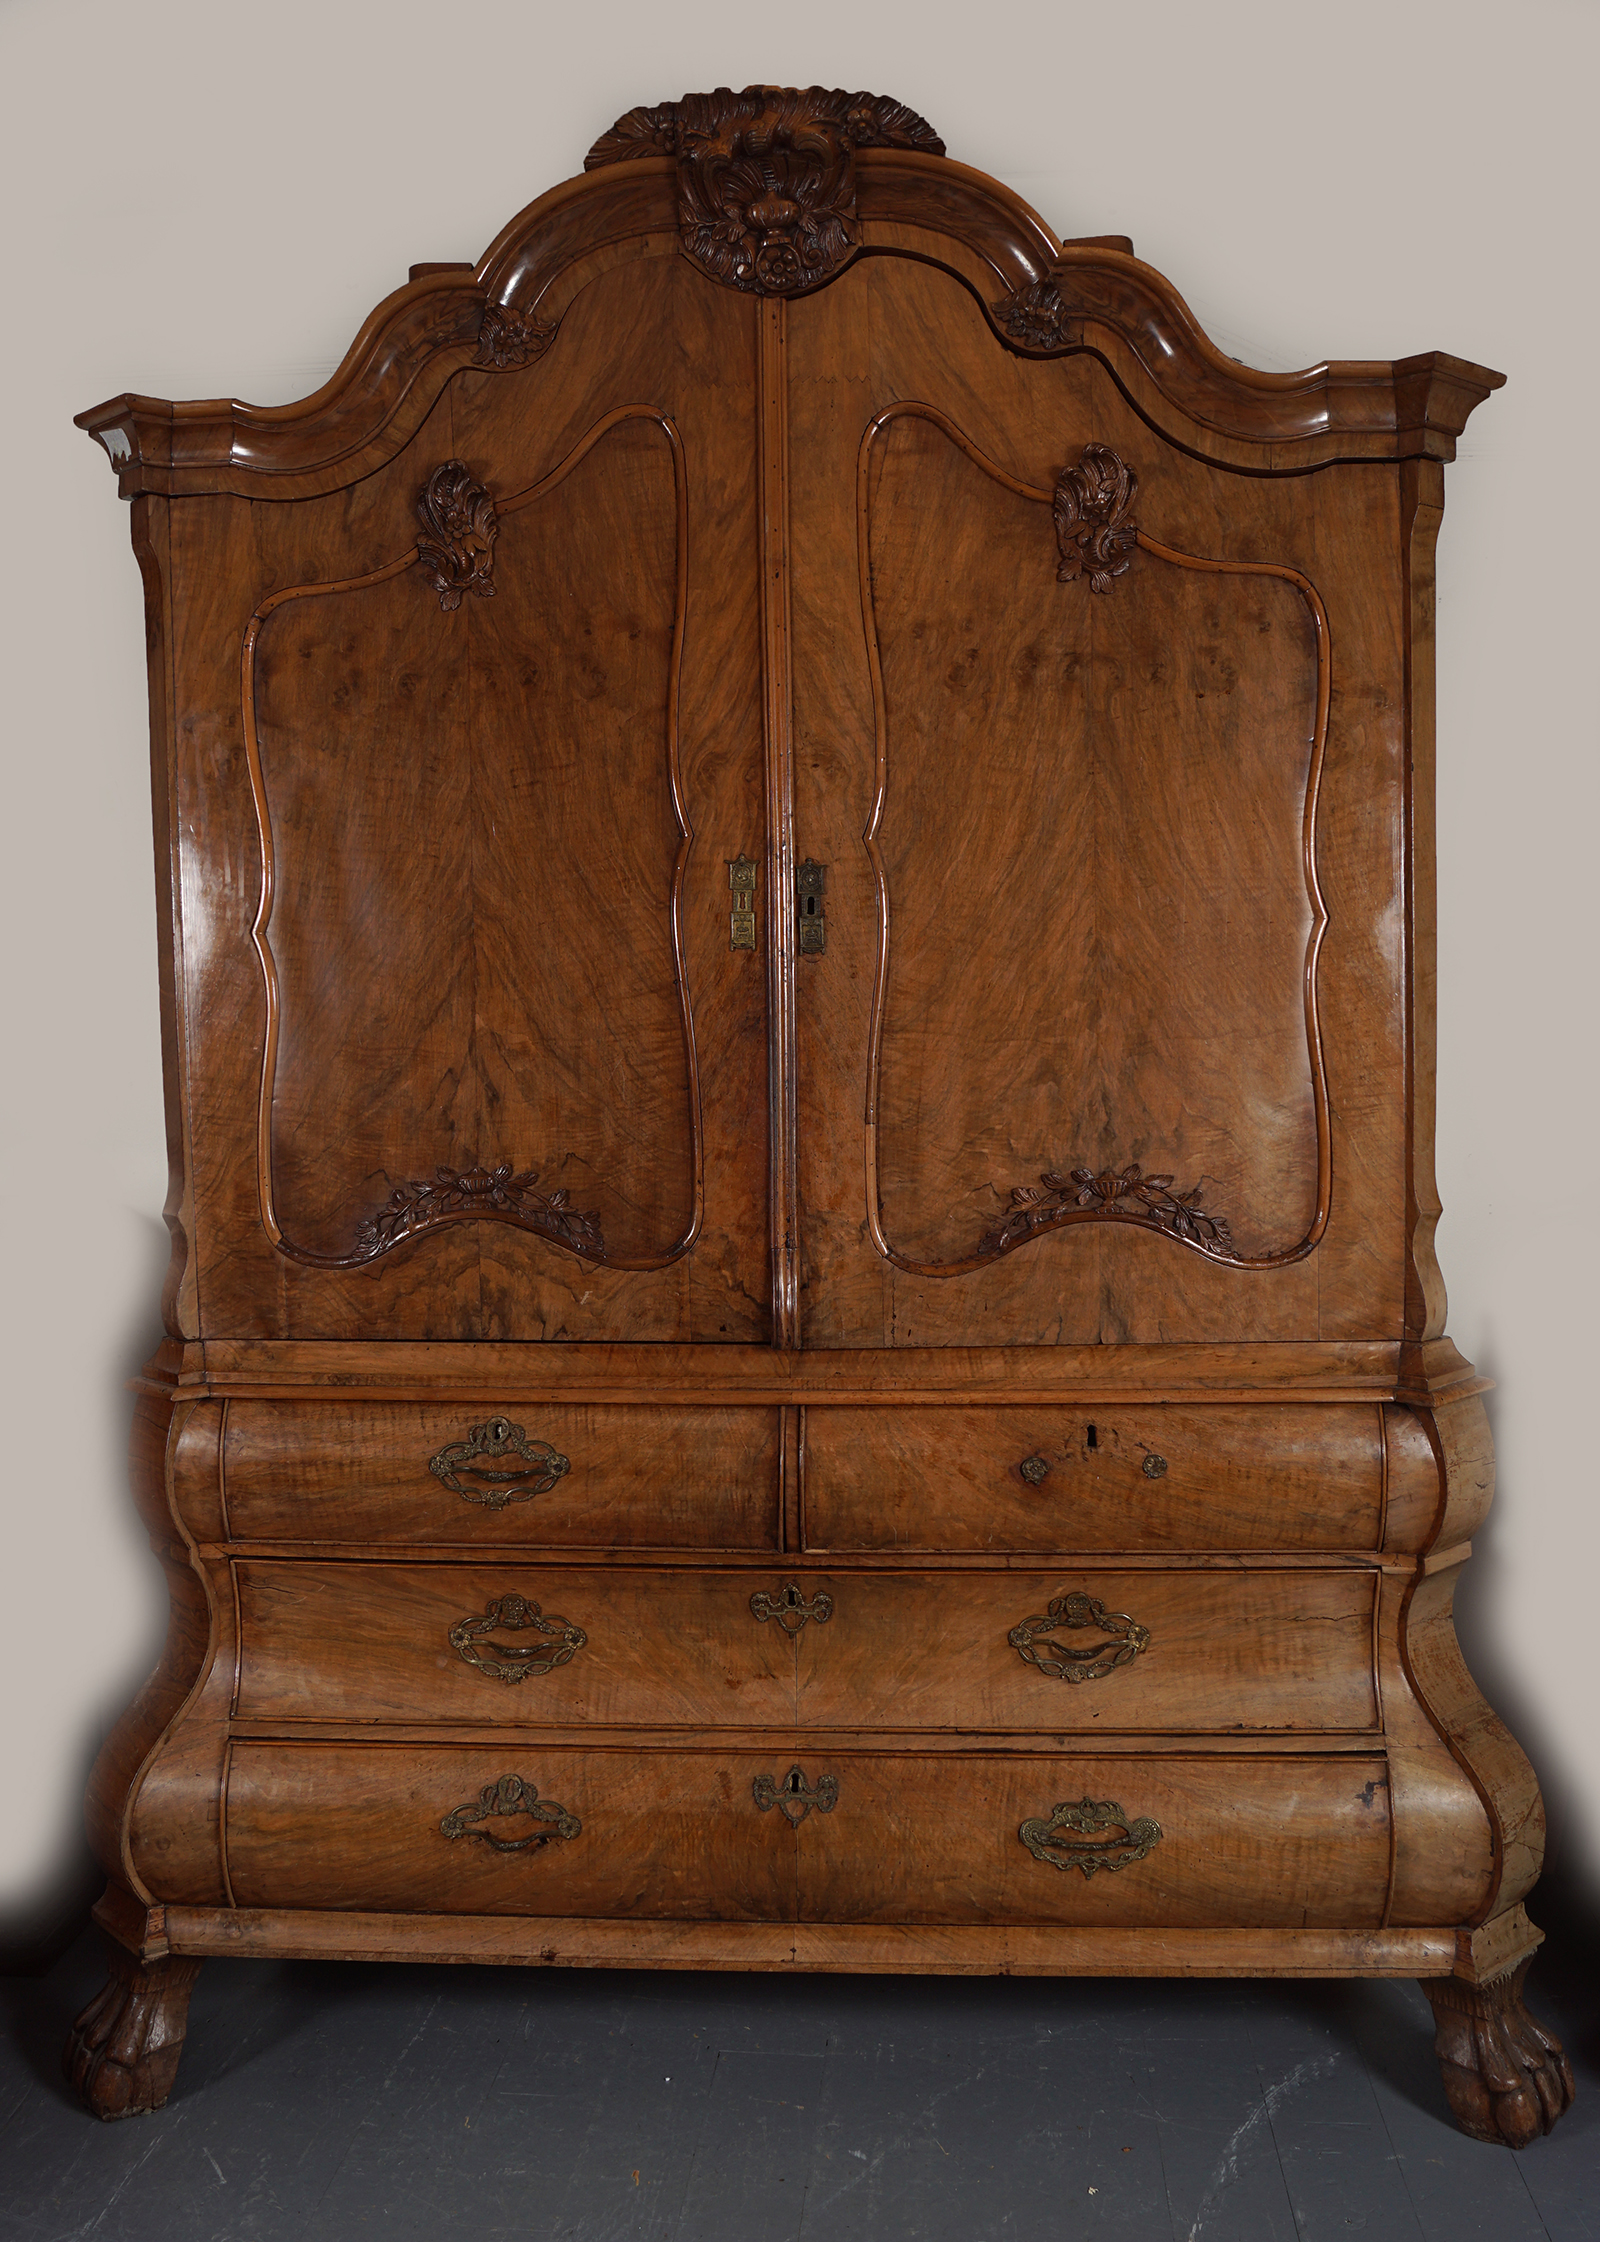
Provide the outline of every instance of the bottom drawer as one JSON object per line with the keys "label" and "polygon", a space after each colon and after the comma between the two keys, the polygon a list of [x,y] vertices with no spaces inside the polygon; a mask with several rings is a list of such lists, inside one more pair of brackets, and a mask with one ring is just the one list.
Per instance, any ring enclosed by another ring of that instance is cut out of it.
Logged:
{"label": "bottom drawer", "polygon": [[1390,1846],[1386,1761],[1374,1754],[948,1753],[835,1752],[808,1737],[762,1750],[546,1747],[502,1741],[483,1746],[234,1744],[227,1793],[227,1852],[234,1903],[242,1906],[706,1920],[1099,1924],[1107,1926],[1377,1928],[1383,1916]]}

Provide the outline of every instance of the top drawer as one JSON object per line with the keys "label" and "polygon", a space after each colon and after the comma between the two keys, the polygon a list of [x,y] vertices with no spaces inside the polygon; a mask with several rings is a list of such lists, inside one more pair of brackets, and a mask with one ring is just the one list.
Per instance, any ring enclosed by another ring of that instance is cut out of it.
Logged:
{"label": "top drawer", "polygon": [[222,1429],[222,1481],[226,1529],[231,1539],[769,1549],[776,1547],[782,1427],[778,1410],[523,1404],[498,1412],[479,1403],[229,1401]]}
{"label": "top drawer", "polygon": [[1384,1473],[1382,1414],[1377,1404],[1191,1405],[1106,1403],[1085,1407],[809,1408],[804,1418],[804,1537],[809,1550],[1098,1551],[1375,1549],[1381,1544]]}

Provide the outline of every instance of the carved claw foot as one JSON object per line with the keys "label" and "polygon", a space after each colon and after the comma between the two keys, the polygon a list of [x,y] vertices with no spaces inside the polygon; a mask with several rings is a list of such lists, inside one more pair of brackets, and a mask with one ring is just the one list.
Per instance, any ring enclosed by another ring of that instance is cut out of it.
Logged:
{"label": "carved claw foot", "polygon": [[1574,2083],[1570,2064],[1558,2040],[1531,2016],[1521,2000],[1529,1963],[1527,1958],[1505,1976],[1478,1987],[1456,1978],[1422,1980],[1437,2026],[1435,2045],[1447,2098],[1459,2127],[1475,2139],[1520,2149],[1551,2128],[1573,2099]]}
{"label": "carved claw foot", "polygon": [[63,2056],[67,2076],[93,2114],[108,2120],[160,2108],[172,2090],[185,2034],[189,1999],[200,1967],[198,1960],[173,1957],[146,1963],[113,1944],[109,1982],[75,2021]]}

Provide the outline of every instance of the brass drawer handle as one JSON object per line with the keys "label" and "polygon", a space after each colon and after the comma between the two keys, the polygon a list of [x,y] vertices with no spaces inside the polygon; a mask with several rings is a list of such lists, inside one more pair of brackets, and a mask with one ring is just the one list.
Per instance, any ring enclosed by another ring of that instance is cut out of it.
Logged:
{"label": "brass drawer handle", "polygon": [[775,1618],[792,1639],[810,1620],[824,1625],[833,1614],[834,1600],[827,1591],[819,1591],[809,1599],[804,1598],[798,1581],[787,1581],[776,1596],[762,1589],[750,1597],[750,1608],[756,1620],[762,1622]]}
{"label": "brass drawer handle", "polygon": [[[510,1685],[547,1673],[568,1662],[587,1641],[586,1631],[554,1615],[544,1615],[539,1606],[515,1594],[489,1600],[482,1615],[468,1615],[449,1628],[449,1641],[463,1660],[488,1676]],[[513,1631],[532,1630],[539,1639],[529,1645],[510,1645],[486,1639],[501,1628]]]}
{"label": "brass drawer handle", "polygon": [[[446,1814],[439,1825],[443,1835],[450,1840],[466,1837],[482,1841],[501,1854],[540,1848],[556,1840],[570,1840],[581,1834],[582,1822],[563,1807],[539,1798],[536,1786],[514,1775],[506,1775],[484,1786],[477,1801],[470,1801]],[[504,1840],[486,1829],[473,1826],[491,1818],[522,1816],[527,1815],[537,1826],[525,1837]]]}
{"label": "brass drawer handle", "polygon": [[1054,1807],[1048,1819],[1027,1819],[1019,1826],[1018,1837],[1034,1858],[1059,1870],[1077,1867],[1087,1880],[1100,1870],[1116,1871],[1145,1858],[1165,1835],[1159,1824],[1147,1817],[1130,1818],[1116,1802],[1085,1798],[1078,1803],[1062,1802]]}
{"label": "brass drawer handle", "polygon": [[[471,1427],[466,1439],[449,1444],[428,1460],[431,1472],[453,1491],[492,1510],[550,1491],[571,1468],[569,1459],[544,1440],[529,1440],[523,1427],[501,1416]],[[497,1465],[497,1458],[516,1456],[524,1467]]]}
{"label": "brass drawer handle", "polygon": [[767,1775],[756,1776],[753,1785],[753,1795],[758,1808],[763,1814],[777,1805],[792,1826],[798,1826],[814,1808],[821,1813],[831,1813],[836,1805],[839,1787],[837,1779],[831,1775],[822,1775],[814,1787],[808,1786],[800,1766],[794,1765],[779,1784]]}
{"label": "brass drawer handle", "polygon": [[[1126,1614],[1108,1613],[1103,1604],[1080,1590],[1051,1599],[1046,1616],[1031,1616],[1009,1631],[1007,1640],[1025,1661],[1046,1675],[1075,1684],[1100,1678],[1129,1663],[1149,1646],[1150,1631]],[[1076,1648],[1053,1639],[1057,1629],[1074,1631],[1091,1627],[1098,1628],[1112,1640]]]}

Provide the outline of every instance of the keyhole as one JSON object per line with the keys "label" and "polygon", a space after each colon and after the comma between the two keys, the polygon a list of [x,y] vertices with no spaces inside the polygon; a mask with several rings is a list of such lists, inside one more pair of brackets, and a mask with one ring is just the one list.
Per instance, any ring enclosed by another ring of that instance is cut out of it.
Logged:
{"label": "keyhole", "polygon": [[1097,1429],[1096,1424],[1090,1423],[1087,1427],[1087,1447],[1091,1450],[1096,1450],[1098,1446]]}
{"label": "keyhole", "polygon": [[498,1443],[507,1439],[509,1428],[507,1421],[498,1418],[491,1421],[488,1429],[491,1440]]}
{"label": "keyhole", "polygon": [[806,901],[806,915],[815,915],[816,909],[816,898],[813,896],[807,896]]}
{"label": "keyhole", "polygon": [[802,1792],[803,1782],[801,1771],[793,1768],[788,1775],[786,1785],[788,1792],[794,1795],[798,1795]]}

